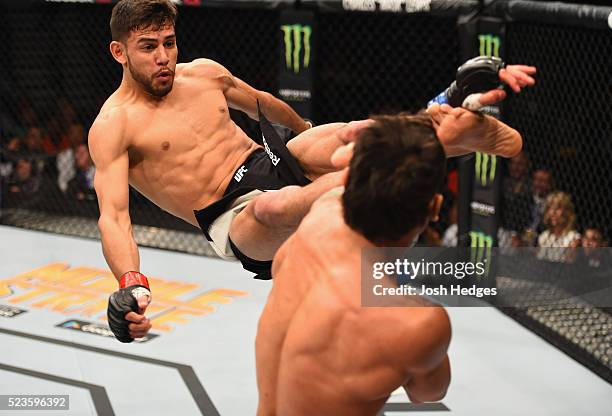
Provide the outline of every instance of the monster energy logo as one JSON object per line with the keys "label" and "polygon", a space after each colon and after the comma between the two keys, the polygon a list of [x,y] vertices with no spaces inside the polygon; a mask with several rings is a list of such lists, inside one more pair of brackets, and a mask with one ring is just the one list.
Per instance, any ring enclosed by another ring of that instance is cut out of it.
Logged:
{"label": "monster energy logo", "polygon": [[479,40],[479,49],[480,55],[484,55],[488,56],[499,57],[501,41],[499,36],[488,34],[483,34],[478,36]]}
{"label": "monster energy logo", "polygon": [[[282,25],[281,29],[284,35],[285,57],[286,66],[288,70],[293,70],[294,74],[298,74],[302,68],[308,68],[310,63],[311,48],[310,45],[312,30],[310,25],[293,24],[291,25]],[[303,62],[301,66],[300,59],[302,55],[302,45],[303,47]]]}
{"label": "monster energy logo", "polygon": [[489,271],[489,266],[491,262],[491,255],[493,244],[493,239],[492,237],[481,232],[469,231],[471,252],[470,259],[473,264],[481,261],[485,263],[485,275],[488,275]]}
{"label": "monster energy logo", "polygon": [[477,181],[479,181],[482,186],[486,186],[494,182],[496,171],[496,165],[497,163],[496,156],[478,152],[476,153],[475,170],[475,177]]}

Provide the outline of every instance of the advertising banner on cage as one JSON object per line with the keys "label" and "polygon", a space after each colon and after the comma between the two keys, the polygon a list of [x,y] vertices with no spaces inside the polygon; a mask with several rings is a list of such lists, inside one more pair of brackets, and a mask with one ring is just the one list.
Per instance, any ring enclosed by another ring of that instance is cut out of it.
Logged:
{"label": "advertising banner on cage", "polygon": [[[471,250],[480,253],[489,253],[493,246],[497,246],[498,230],[500,223],[500,214],[499,209],[500,201],[502,161],[500,157],[483,153],[476,152],[473,157],[473,171],[471,199],[469,208],[470,216],[470,228],[466,239]],[[502,21],[497,18],[480,18],[477,24],[476,48],[475,55],[493,56],[503,58],[503,43],[505,27]],[[499,119],[501,112],[499,105],[485,107],[484,112]],[[494,268],[495,264],[491,262],[490,267]]]}
{"label": "advertising banner on cage", "polygon": [[333,11],[340,12],[344,11],[353,12],[362,12],[405,13],[409,14],[416,13],[432,13],[439,15],[453,16],[462,13],[469,13],[475,11],[479,6],[478,0],[302,0],[301,3],[308,6],[313,5],[324,11]]}
{"label": "advertising banner on cage", "polygon": [[286,10],[281,12],[279,29],[280,53],[279,57],[280,63],[278,85],[278,96],[289,104],[297,112],[303,117],[312,119],[312,99],[315,53],[315,39],[316,31],[314,13],[301,11]]}

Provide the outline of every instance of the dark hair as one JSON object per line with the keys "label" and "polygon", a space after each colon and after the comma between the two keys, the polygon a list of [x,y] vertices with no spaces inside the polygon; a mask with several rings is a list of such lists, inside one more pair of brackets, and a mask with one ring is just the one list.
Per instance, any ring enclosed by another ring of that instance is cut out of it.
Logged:
{"label": "dark hair", "polygon": [[436,193],[440,192],[446,175],[446,163],[444,151],[436,135],[430,116],[424,113],[416,115],[378,116],[372,126],[362,131],[358,137],[350,164],[349,174],[343,197],[344,217],[347,224],[373,242],[390,241],[397,241],[414,228],[425,223],[428,213],[429,204]]}
{"label": "dark hair", "polygon": [[169,0],[121,0],[113,7],[110,23],[112,38],[115,41],[124,41],[131,31],[149,28],[153,30],[158,30],[166,25],[175,25],[178,11],[175,5]]}

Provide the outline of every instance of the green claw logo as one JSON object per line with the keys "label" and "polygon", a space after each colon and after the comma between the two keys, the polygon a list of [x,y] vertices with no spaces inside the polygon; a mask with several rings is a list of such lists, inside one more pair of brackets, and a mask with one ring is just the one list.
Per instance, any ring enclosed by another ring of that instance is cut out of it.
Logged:
{"label": "green claw logo", "polygon": [[[312,28],[308,25],[293,24],[291,25],[282,25],[281,29],[284,35],[285,59],[286,66],[288,70],[293,70],[294,74],[299,74],[302,68],[308,68],[310,63],[311,49],[310,40],[311,42]],[[303,57],[303,62],[301,62],[301,57]],[[302,46],[303,48],[303,55],[302,52]]]}
{"label": "green claw logo", "polygon": [[501,41],[499,36],[488,34],[482,34],[478,36],[479,42],[479,54],[488,56],[499,57]]}
{"label": "green claw logo", "polygon": [[495,179],[497,164],[497,160],[496,156],[482,153],[476,151],[475,170],[475,178],[483,187],[492,184]]}
{"label": "green claw logo", "polygon": [[485,263],[485,276],[488,276],[491,260],[491,256],[493,244],[493,239],[492,237],[481,232],[471,231],[469,232],[470,240],[470,259],[472,263],[483,262]]}

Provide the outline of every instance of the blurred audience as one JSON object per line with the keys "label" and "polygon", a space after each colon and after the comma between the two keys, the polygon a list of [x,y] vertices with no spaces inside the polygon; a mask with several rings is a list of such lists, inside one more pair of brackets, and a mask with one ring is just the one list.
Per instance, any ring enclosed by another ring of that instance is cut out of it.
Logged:
{"label": "blurred audience", "polygon": [[[87,133],[72,104],[64,96],[58,99],[50,118],[41,119],[28,99],[20,97],[14,110],[0,110],[0,182],[5,204],[13,206],[27,205],[37,193],[46,192],[40,200],[62,196],[73,203],[65,210],[94,211],[84,202],[97,200],[93,185],[95,169],[86,144]],[[582,238],[575,228],[576,216],[570,194],[554,191],[552,172],[540,166],[531,173],[531,162],[527,152],[522,152],[509,160],[507,174],[502,184],[501,222],[498,234],[498,246],[503,247],[540,246],[538,257],[554,261],[584,262],[597,268],[601,262],[601,250],[596,249],[608,245],[601,228],[586,226]],[[423,245],[453,247],[457,245],[458,235],[457,213],[458,174],[450,160],[447,187],[439,222],[430,224],[419,240]],[[569,247],[581,248],[570,259],[563,249]],[[141,205],[151,204],[138,194],[134,199],[142,198]],[[61,201],[58,207],[63,210]]]}
{"label": "blurred audience", "polygon": [[458,200],[454,199],[450,208],[448,218],[449,225],[444,232],[442,238],[441,245],[445,247],[456,247],[457,245],[458,226],[457,207],[457,201]]}
{"label": "blurred audience", "polygon": [[81,144],[74,148],[74,156],[76,172],[74,176],[68,183],[67,195],[74,200],[81,201],[96,201],[96,196],[94,188],[94,180],[95,168],[91,159],[87,145]]}
{"label": "blurred audience", "polygon": [[47,123],[47,129],[48,133],[45,137],[43,141],[43,146],[44,150],[48,155],[52,156],[56,156],[60,152],[69,148],[70,148],[71,144],[68,139],[63,133],[60,121],[58,119],[52,118]]}
{"label": "blurred audience", "polygon": [[511,198],[514,197],[528,194],[531,186],[529,178],[529,172],[531,163],[528,154],[523,151],[509,160],[508,171],[508,177],[505,178],[503,185],[503,191],[506,196]]}
{"label": "blurred audience", "polygon": [[576,217],[574,207],[570,195],[564,192],[553,192],[546,197],[545,208],[543,219],[543,223],[546,228],[537,238],[538,246],[543,249],[538,251],[538,258],[554,261],[565,261],[565,250],[551,249],[549,248],[566,248],[576,244],[576,241],[580,239],[580,235],[574,228]]}
{"label": "blurred audience", "polygon": [[571,251],[570,261],[579,265],[593,267],[600,267],[606,263],[606,267],[610,267],[609,261],[610,259],[609,252],[600,249],[603,247],[607,247],[608,243],[604,237],[603,232],[597,227],[593,226],[589,226],[584,229],[582,238],[573,242],[571,247],[575,249]]}
{"label": "blurred audience", "polygon": [[543,169],[538,169],[532,174],[531,194],[532,198],[531,215],[531,221],[528,227],[538,233],[542,231],[541,227],[543,226],[542,221],[545,209],[545,199],[552,190],[552,176],[549,170]]}
{"label": "blurred audience", "polygon": [[516,230],[521,232],[521,245],[530,246],[535,246],[537,242],[537,237],[544,229],[543,219],[545,210],[546,198],[553,189],[552,178],[552,174],[547,169],[536,169],[533,173],[532,177],[530,197],[527,203],[529,207],[529,220],[524,230]]}
{"label": "blurred audience", "polygon": [[13,173],[8,178],[6,182],[6,188],[5,201],[7,206],[15,206],[26,205],[38,191],[40,187],[40,176],[33,167],[32,161],[24,157],[17,160]]}
{"label": "blurred audience", "polygon": [[68,128],[65,136],[66,140],[70,143],[70,147],[59,152],[56,158],[56,164],[58,175],[57,182],[58,186],[62,192],[67,192],[69,181],[74,177],[76,172],[75,167],[75,149],[80,145],[85,143],[85,133],[83,125],[78,123],[72,123]]}
{"label": "blurred audience", "polygon": [[531,194],[531,181],[529,177],[529,171],[531,164],[527,153],[523,151],[508,161],[508,176],[503,180],[502,191],[502,203],[500,208],[501,214],[501,223],[498,232],[498,243],[499,247],[516,247],[522,245],[521,239],[521,235],[528,225],[530,221],[532,199]]}
{"label": "blurred audience", "polygon": [[13,173],[16,162],[21,154],[22,150],[22,143],[21,139],[17,136],[11,136],[6,142],[0,154],[0,179],[7,178]]}

